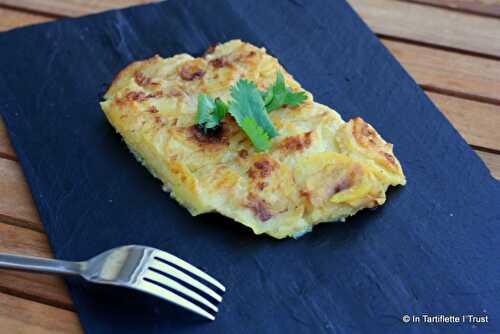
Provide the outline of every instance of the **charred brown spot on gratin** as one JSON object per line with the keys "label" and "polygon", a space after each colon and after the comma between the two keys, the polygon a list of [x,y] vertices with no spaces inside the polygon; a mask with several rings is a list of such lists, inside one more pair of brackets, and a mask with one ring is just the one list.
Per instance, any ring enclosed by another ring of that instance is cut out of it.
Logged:
{"label": "charred brown spot on gratin", "polygon": [[201,65],[201,62],[197,61],[190,61],[192,62],[188,62],[181,66],[178,73],[181,78],[186,81],[192,81],[198,79],[199,79],[205,75],[205,71]]}
{"label": "charred brown spot on gratin", "polygon": [[282,143],[281,142],[281,147],[287,150],[294,151],[301,151],[310,146],[312,142],[312,131],[309,131],[302,135],[291,136],[284,139]]}
{"label": "charred brown spot on gratin", "polygon": [[271,175],[272,172],[278,167],[278,163],[265,157],[255,162],[252,167],[251,166],[247,173],[248,175],[251,179],[261,178],[265,178]]}
{"label": "charred brown spot on gratin", "polygon": [[353,135],[356,140],[361,146],[366,147],[372,147],[376,146],[383,145],[383,143],[380,137],[372,127],[361,118],[359,116],[353,120]]}
{"label": "charred brown spot on gratin", "polygon": [[254,213],[260,220],[260,221],[265,222],[269,220],[273,217],[273,214],[271,213],[269,204],[263,199],[256,195],[252,193],[250,193],[248,198],[247,207],[251,209]]}

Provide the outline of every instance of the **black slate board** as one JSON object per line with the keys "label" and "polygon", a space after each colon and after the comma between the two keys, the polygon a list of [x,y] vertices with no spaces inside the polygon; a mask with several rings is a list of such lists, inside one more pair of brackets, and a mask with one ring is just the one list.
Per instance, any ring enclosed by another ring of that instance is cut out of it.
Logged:
{"label": "black slate board", "polygon": [[[34,26],[0,34],[0,109],[28,180],[56,257],[78,261],[115,246],[134,243],[160,247],[195,263],[223,281],[229,287],[216,322],[207,323],[171,305],[137,293],[89,285],[74,279],[67,281],[83,325],[88,333],[168,333],[172,332],[215,333],[437,333],[500,332],[500,188],[481,161],[412,80],[344,1],[213,1],[171,0],[163,3]],[[161,191],[159,182],[136,162],[106,121],[98,105],[99,98],[116,73],[129,62],[159,54],[166,57],[182,52],[199,54],[212,43],[238,38],[266,47],[321,102],[337,109],[345,119],[360,115],[375,126],[395,146],[408,178],[408,186],[390,191],[387,205],[372,212],[364,212],[348,220],[348,224],[324,224],[299,240],[278,241],[254,234],[216,214],[194,218]],[[489,315],[488,324],[403,324],[402,314]]]}

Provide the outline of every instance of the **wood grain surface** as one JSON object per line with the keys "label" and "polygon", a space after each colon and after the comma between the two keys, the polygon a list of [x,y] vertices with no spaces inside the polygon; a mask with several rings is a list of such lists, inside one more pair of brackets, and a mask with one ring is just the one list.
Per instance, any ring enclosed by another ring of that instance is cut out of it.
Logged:
{"label": "wood grain surface", "polygon": [[11,334],[46,334],[69,333],[83,333],[76,313],[66,310],[41,303],[3,293],[0,293],[0,328],[2,333]]}
{"label": "wood grain surface", "polygon": [[500,21],[494,18],[476,16],[450,10],[407,2],[388,0],[350,0],[348,1],[372,29],[376,33],[383,35],[396,37],[407,40],[485,55],[500,58]]}
{"label": "wood grain surface", "polygon": [[500,106],[482,103],[474,101],[442,95],[434,93],[428,93],[430,98],[447,117],[450,121],[459,131],[469,144],[479,147],[500,151],[500,131],[497,130],[500,123]]}
{"label": "wood grain surface", "polygon": [[412,76],[423,88],[448,94],[485,102],[500,104],[500,61],[448,51],[382,38],[383,43]]}
{"label": "wood grain surface", "polygon": [[86,14],[99,12],[107,10],[127,7],[135,5],[150,3],[155,1],[149,0],[71,0],[1,0],[0,3],[5,5],[40,13],[61,16],[81,16]]}
{"label": "wood grain surface", "polygon": [[500,17],[500,1],[496,0],[405,0],[422,4],[432,5],[449,9],[457,10],[465,12],[478,14],[483,15],[496,17]]}
{"label": "wood grain surface", "polygon": [[15,153],[10,142],[5,125],[1,117],[0,118],[0,156],[1,158],[12,159],[16,159]]}
{"label": "wood grain surface", "polygon": [[22,26],[45,22],[52,20],[55,17],[18,11],[13,9],[5,8],[0,7],[0,31],[10,30],[11,29]]}
{"label": "wood grain surface", "polygon": [[[493,175],[500,180],[500,134],[497,129],[500,124],[500,0],[348,0],[390,51],[421,86],[426,90],[427,94],[489,167]],[[70,298],[61,278],[13,271],[0,270],[0,333],[81,333],[81,329]],[[0,251],[39,256],[52,257],[49,245],[29,190],[3,124],[0,119]],[[0,32],[18,27],[52,20],[60,17],[75,16],[154,1],[146,0],[0,0]]]}
{"label": "wood grain surface", "polygon": [[[67,290],[61,277],[49,275],[43,275],[18,271],[0,270],[0,292],[9,293],[63,308],[73,310],[73,306]],[[53,256],[48,243],[47,237],[44,233],[24,228],[3,223],[0,223],[0,252],[12,253],[24,255],[52,258]]]}
{"label": "wood grain surface", "polygon": [[41,231],[43,230],[38,213],[33,202],[29,188],[25,181],[20,165],[14,161],[0,158],[0,219],[7,221],[13,221],[22,226]]}
{"label": "wood grain surface", "polygon": [[500,180],[500,155],[498,154],[491,153],[487,152],[477,151],[476,152],[483,160],[490,169],[492,176],[499,180]]}

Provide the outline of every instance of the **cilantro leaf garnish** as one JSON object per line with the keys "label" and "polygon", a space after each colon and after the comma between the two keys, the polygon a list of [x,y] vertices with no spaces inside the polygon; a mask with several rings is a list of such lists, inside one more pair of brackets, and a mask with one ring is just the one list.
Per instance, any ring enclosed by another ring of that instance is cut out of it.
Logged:
{"label": "cilantro leaf garnish", "polygon": [[278,73],[275,83],[271,87],[270,86],[266,92],[262,93],[264,101],[265,106],[268,112],[278,109],[286,105],[289,106],[296,106],[304,102],[307,98],[306,94],[303,92],[294,93],[290,88],[286,86],[284,76],[280,73]]}
{"label": "cilantro leaf garnish", "polygon": [[260,93],[255,84],[246,80],[242,79],[237,82],[237,84],[231,88],[231,95],[233,99],[229,107],[229,112],[240,126],[244,119],[248,117],[254,120],[258,127],[262,128],[265,133],[271,138],[277,136],[278,132],[272,123],[264,106],[264,102]]}
{"label": "cilantro leaf garnish", "polygon": [[265,131],[260,127],[257,124],[255,120],[249,117],[245,117],[239,125],[247,135],[254,145],[257,152],[268,150],[271,146],[271,142],[269,137]]}
{"label": "cilantro leaf garnish", "polygon": [[218,98],[214,100],[214,99],[209,96],[201,93],[198,97],[198,108],[195,121],[205,130],[214,128],[219,125],[220,122],[224,117],[228,110],[228,106],[224,102]]}
{"label": "cilantro leaf garnish", "polygon": [[304,92],[296,93],[286,86],[284,76],[279,72],[275,83],[264,92],[259,91],[254,83],[247,80],[241,79],[231,88],[231,94],[232,100],[227,104],[218,98],[214,99],[207,95],[201,93],[198,97],[198,108],[195,120],[198,125],[207,135],[219,126],[222,120],[228,112],[231,114],[241,128],[247,135],[255,147],[258,152],[267,150],[271,148],[271,138],[276,137],[278,133],[271,120],[268,113],[286,105],[291,106],[296,106],[304,102],[308,98]]}
{"label": "cilantro leaf garnish", "polygon": [[229,108],[227,104],[223,102],[220,98],[216,98],[215,101],[216,108],[215,112],[219,121],[223,119],[228,111]]}

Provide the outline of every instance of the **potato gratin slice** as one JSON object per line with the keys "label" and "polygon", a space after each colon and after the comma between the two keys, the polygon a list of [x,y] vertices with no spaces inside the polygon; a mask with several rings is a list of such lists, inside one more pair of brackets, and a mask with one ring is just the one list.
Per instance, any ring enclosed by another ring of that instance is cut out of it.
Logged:
{"label": "potato gratin slice", "polygon": [[156,56],[150,59],[133,63],[119,73],[106,94],[101,106],[109,121],[123,138],[130,149],[152,174],[162,181],[166,190],[193,215],[216,211],[249,227],[257,234],[265,233],[276,238],[297,237],[311,230],[313,225],[323,222],[341,221],[364,208],[372,208],[385,203],[387,186],[404,185],[406,181],[400,163],[393,153],[393,144],[386,143],[372,127],[360,118],[344,122],[336,111],[313,101],[312,94],[307,93],[307,100],[296,108],[284,107],[268,113],[280,135],[272,139],[271,150],[258,153],[248,138],[229,114],[224,118],[218,131],[210,134],[200,131],[195,122],[199,94],[203,93],[226,101],[230,99],[230,89],[241,77],[254,82],[260,90],[268,89],[280,72],[285,76],[286,85],[296,92],[303,89],[266,50],[238,40],[234,40],[208,49],[204,57],[194,58],[187,54],[182,54],[166,59]]}

